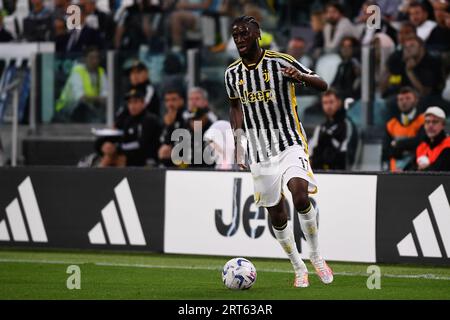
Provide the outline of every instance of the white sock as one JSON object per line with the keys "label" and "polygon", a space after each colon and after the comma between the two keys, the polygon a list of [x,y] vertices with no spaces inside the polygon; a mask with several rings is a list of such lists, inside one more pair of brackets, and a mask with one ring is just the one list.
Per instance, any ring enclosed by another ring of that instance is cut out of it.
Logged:
{"label": "white sock", "polygon": [[304,213],[299,213],[299,217],[301,228],[305,236],[311,252],[311,255],[317,256],[319,255],[318,232],[317,224],[316,213],[314,206],[310,202],[310,208]]}
{"label": "white sock", "polygon": [[287,223],[284,229],[280,230],[273,228],[274,233],[278,241],[288,256],[292,264],[295,271],[296,272],[300,271],[303,272],[307,271],[306,265],[304,263],[301,258],[296,245],[293,232],[289,224]]}

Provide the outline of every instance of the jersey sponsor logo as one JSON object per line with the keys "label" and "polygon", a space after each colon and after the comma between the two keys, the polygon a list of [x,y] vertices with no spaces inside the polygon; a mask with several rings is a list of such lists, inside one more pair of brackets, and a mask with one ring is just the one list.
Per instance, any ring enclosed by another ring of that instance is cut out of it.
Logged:
{"label": "jersey sponsor logo", "polygon": [[269,89],[265,90],[260,90],[252,92],[248,92],[247,90],[244,91],[244,95],[241,97],[241,101],[243,104],[248,103],[263,102],[267,103],[268,101],[276,99],[275,98],[275,93],[273,89]]}

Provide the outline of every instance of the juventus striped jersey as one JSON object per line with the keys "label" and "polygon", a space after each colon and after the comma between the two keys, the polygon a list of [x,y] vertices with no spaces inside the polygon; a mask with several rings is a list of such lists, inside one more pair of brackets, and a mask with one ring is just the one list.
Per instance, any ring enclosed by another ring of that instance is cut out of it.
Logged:
{"label": "juventus striped jersey", "polygon": [[293,67],[306,74],[314,74],[314,72],[302,65],[289,55],[269,50],[265,50],[260,60],[256,63],[248,66],[240,59],[231,64],[225,71],[225,84],[229,99],[240,99],[242,109],[244,117],[244,124],[248,145],[249,156],[252,163],[265,161],[281,152],[290,146],[300,145],[308,152],[306,137],[302,126],[298,119],[295,86],[292,79],[283,76],[281,69],[288,67]]}

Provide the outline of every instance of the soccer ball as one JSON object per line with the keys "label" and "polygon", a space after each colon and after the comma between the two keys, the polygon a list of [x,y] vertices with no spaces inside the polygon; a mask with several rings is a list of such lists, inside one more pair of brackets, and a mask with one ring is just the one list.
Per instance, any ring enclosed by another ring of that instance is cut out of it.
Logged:
{"label": "soccer ball", "polygon": [[224,266],[222,274],[222,279],[225,286],[230,289],[239,290],[248,289],[252,287],[256,280],[257,275],[256,270],[253,264],[247,259],[239,257],[240,258],[234,258],[228,261]]}

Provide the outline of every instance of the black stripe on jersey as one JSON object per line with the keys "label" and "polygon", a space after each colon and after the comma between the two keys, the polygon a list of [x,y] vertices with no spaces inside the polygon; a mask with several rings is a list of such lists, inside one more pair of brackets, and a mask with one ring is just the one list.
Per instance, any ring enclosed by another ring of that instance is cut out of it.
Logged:
{"label": "black stripe on jersey", "polygon": [[[261,149],[263,153],[262,157],[266,159],[271,155],[271,151],[272,145],[270,137],[270,125],[267,113],[264,106],[264,102],[259,102],[259,101],[255,103],[255,111],[260,113],[263,124],[262,128],[268,128],[264,133],[262,129],[258,134],[260,139],[264,139],[265,142],[267,137],[268,147],[264,142],[265,147]],[[264,78],[261,78],[257,68],[252,72],[254,77],[257,92],[262,90],[262,83],[264,83]]]}
{"label": "black stripe on jersey", "polygon": [[[271,98],[267,103],[267,110],[268,108],[270,118],[272,122],[272,127],[268,130],[275,130],[275,132],[268,132],[270,142],[270,146],[272,151],[276,151],[278,153],[286,149],[285,148],[283,142],[281,141],[279,125],[278,119],[276,115],[275,106]],[[265,59],[262,64],[262,70],[269,70],[268,65],[268,61],[269,60]],[[267,87],[264,82],[262,82],[264,91]],[[276,147],[278,148],[276,150],[272,150],[272,147]],[[273,77],[270,73],[268,77]],[[270,78],[268,87],[270,88]]]}
{"label": "black stripe on jersey", "polygon": [[[275,117],[272,119],[275,119],[276,127],[278,129],[276,137],[277,139],[279,150],[283,151],[289,146],[287,138],[285,134],[285,130],[283,130],[282,115],[280,110],[282,106],[277,100],[277,96],[275,96],[275,101],[271,100],[269,102],[269,107],[271,111],[275,113]],[[267,63],[267,68],[271,75],[270,80],[270,87],[276,90],[277,86],[279,80],[274,78],[274,73],[278,73],[278,69],[272,69],[278,65],[274,65],[270,62],[274,60],[269,60]]]}
{"label": "black stripe on jersey", "polygon": [[228,89],[229,95],[231,95],[234,97],[228,97],[231,98],[237,98],[235,97],[234,96],[235,90],[233,90],[233,86],[235,83],[235,81],[233,79],[233,73],[231,70],[227,70],[227,72],[225,80],[226,85]]}
{"label": "black stripe on jersey", "polygon": [[[242,109],[244,113],[245,128],[248,140],[248,148],[249,152],[248,152],[250,159],[254,162],[259,162],[256,139],[253,133],[256,128],[253,126],[252,119],[250,115],[249,107],[245,104],[241,103]],[[241,75],[243,80],[244,76],[245,78],[244,68],[242,64],[235,70],[236,75]],[[244,90],[244,86],[238,86],[238,90],[241,97],[245,97]],[[241,79],[236,79],[239,80]]]}
{"label": "black stripe on jersey", "polygon": [[281,95],[282,88],[279,86],[280,80],[278,74],[278,70],[277,61],[273,60],[271,61],[274,80],[275,90],[278,109],[280,112],[280,120],[283,132],[285,136],[287,141],[287,145],[290,146],[294,145],[294,143],[291,136],[289,132],[288,124],[286,120],[285,109]]}
{"label": "black stripe on jersey", "polygon": [[[252,105],[250,102],[246,102],[246,106],[249,110],[249,120],[254,122],[255,124],[253,132],[254,146],[256,150],[256,162],[261,162],[259,150],[263,151],[263,147],[260,142],[259,138],[259,134],[262,128],[261,127],[260,122],[256,113],[256,107],[257,109],[256,103]],[[243,68],[243,74],[245,78],[245,83],[247,84],[246,89],[250,92],[254,92],[255,88],[253,88],[251,78],[251,72],[248,70]],[[251,111],[251,116],[250,114]]]}
{"label": "black stripe on jersey", "polygon": [[293,116],[293,107],[290,95],[289,82],[288,78],[284,78],[283,81],[283,86],[282,90],[286,103],[286,111],[288,114],[289,121],[290,125],[290,129],[294,132],[294,134],[297,144],[303,146],[299,133],[296,126],[296,122]]}

